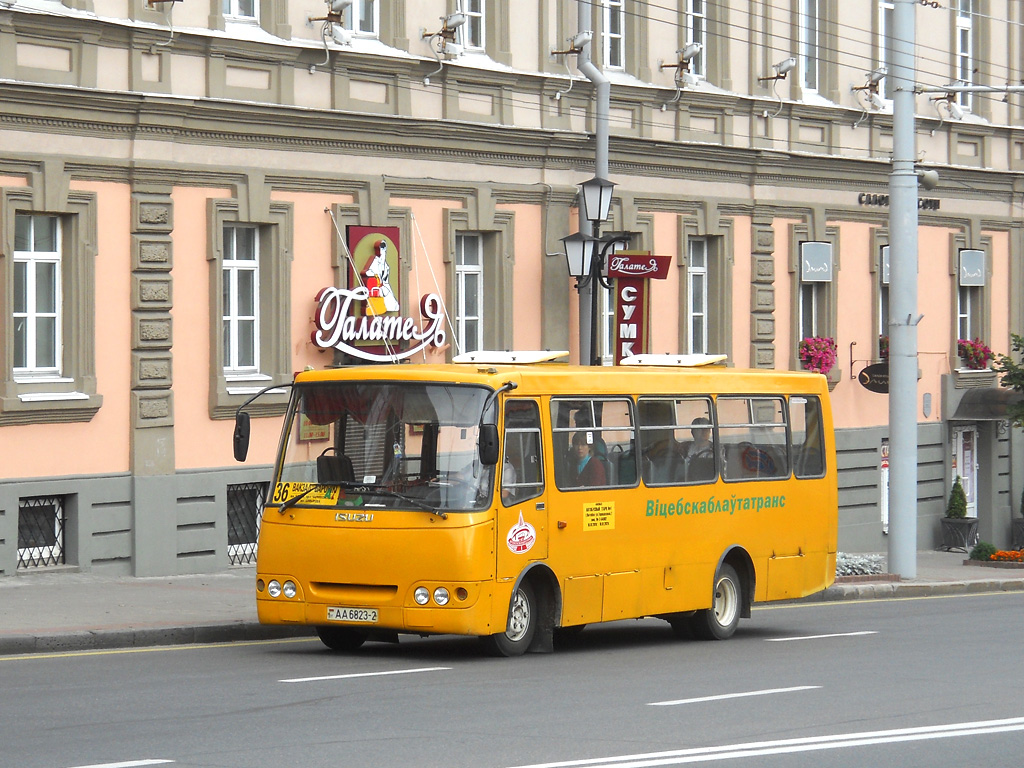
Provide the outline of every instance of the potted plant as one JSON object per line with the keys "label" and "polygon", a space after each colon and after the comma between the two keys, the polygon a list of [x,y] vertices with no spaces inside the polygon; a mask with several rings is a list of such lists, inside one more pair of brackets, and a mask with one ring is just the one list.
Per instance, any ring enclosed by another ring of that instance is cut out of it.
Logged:
{"label": "potted plant", "polygon": [[977,518],[967,518],[967,501],[965,492],[959,475],[957,475],[949,495],[945,518],[941,520],[942,538],[942,548],[948,551],[958,550],[967,553],[970,547],[977,543]]}
{"label": "potted plant", "polygon": [[837,355],[837,349],[835,340],[829,337],[808,337],[801,340],[798,351],[801,362],[805,369],[816,373],[827,374],[835,364]]}
{"label": "potted plant", "polygon": [[979,339],[977,338],[971,340],[967,339],[958,339],[957,344],[957,353],[963,363],[962,367],[972,370],[983,370],[987,368],[990,360],[994,357],[993,351]]}

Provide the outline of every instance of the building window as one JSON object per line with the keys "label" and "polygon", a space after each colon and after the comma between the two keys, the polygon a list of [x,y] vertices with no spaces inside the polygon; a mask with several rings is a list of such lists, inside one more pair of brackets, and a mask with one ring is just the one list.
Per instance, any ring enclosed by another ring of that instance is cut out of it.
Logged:
{"label": "building window", "polygon": [[227,486],[227,523],[229,563],[233,565],[254,564],[256,560],[258,535],[260,527],[262,509],[266,499],[267,483],[241,483]]}
{"label": "building window", "polygon": [[624,0],[604,0],[603,7],[603,55],[605,66],[610,69],[625,70],[625,17]]}
{"label": "building window", "polygon": [[34,211],[35,195],[30,187],[19,187],[0,190],[0,237],[0,294],[10,298],[0,303],[7,318],[0,318],[0,349],[10,350],[0,366],[0,424],[46,423],[90,420],[103,401],[96,391],[95,354],[95,291],[96,195],[73,190],[50,211]]}
{"label": "building window", "polygon": [[[891,71],[894,49],[894,0],[880,0],[878,7],[878,33],[876,43],[877,48],[878,66]],[[885,77],[880,83],[881,95],[887,99],[892,99],[892,77]]]}
{"label": "building window", "polygon": [[353,0],[352,4],[346,11],[344,17],[344,25],[346,29],[358,35],[375,36],[379,35],[379,9],[377,0]]}
{"label": "building window", "polygon": [[259,372],[259,286],[260,282],[258,252],[259,233],[257,227],[230,225],[224,228],[224,239],[222,269],[222,290],[224,370],[226,374],[250,374]]}
{"label": "building window", "polygon": [[467,21],[459,30],[459,42],[464,48],[472,50],[482,50],[486,48],[485,29],[485,8],[483,0],[460,0],[458,9],[467,17]]}
{"label": "building window", "polygon": [[797,58],[800,69],[800,84],[805,90],[814,91],[819,90],[820,67],[819,55],[823,48],[821,41],[821,0],[800,0],[799,8],[798,47],[799,54]]}
{"label": "building window", "polygon": [[455,274],[456,314],[456,334],[460,353],[477,351],[484,348],[483,339],[484,274],[482,237],[478,234],[460,234],[456,235]]}
{"label": "building window", "polygon": [[686,9],[686,31],[687,43],[691,42],[700,44],[701,52],[690,61],[692,74],[702,77],[707,77],[706,65],[707,55],[707,10],[705,0],[687,0]]}
{"label": "building window", "polygon": [[[881,247],[880,256],[880,263],[877,272],[878,312],[878,329],[880,349],[879,356],[881,358],[881,349],[885,349],[887,356],[889,328],[889,270],[890,246],[886,245]],[[881,340],[885,336],[885,343]]]}
{"label": "building window", "polygon": [[[289,342],[290,312],[290,276],[287,243],[292,243],[292,205],[287,203],[271,203],[268,211],[256,216],[267,221],[240,221],[238,200],[211,200],[209,261],[211,273],[211,417],[230,418],[243,400],[266,386],[291,382],[293,369]],[[276,394],[253,403],[257,417],[281,413],[287,399],[286,394]]]}
{"label": "building window", "polygon": [[18,509],[18,569],[41,567],[65,564],[64,532],[65,528],[64,497],[60,496],[26,497],[19,500]]}
{"label": "building window", "polygon": [[801,236],[806,236],[807,228],[801,225],[793,228],[795,241],[794,288],[793,321],[794,345],[792,351],[799,367],[798,345],[802,339],[817,337],[835,337],[837,294],[837,286],[834,276],[837,266],[834,255],[838,250],[838,244],[832,241],[799,240]]}
{"label": "building window", "polygon": [[14,286],[13,294],[14,370],[15,377],[47,376],[56,377],[61,373],[61,311],[62,302],[60,223],[58,217],[51,215],[15,214]]}
{"label": "building window", "polygon": [[686,285],[686,301],[687,334],[685,352],[693,354],[702,354],[708,352],[708,241],[704,238],[690,238],[688,242],[688,253]]}
{"label": "building window", "polygon": [[[957,0],[956,25],[956,79],[965,85],[972,85],[974,81],[974,70],[975,66],[973,36],[974,0]],[[970,109],[972,104],[972,94],[965,92],[961,92],[955,95],[959,103],[964,109]]]}
{"label": "building window", "polygon": [[959,255],[957,309],[957,339],[985,338],[984,317],[984,293],[987,269],[985,251],[976,249],[959,249]]}
{"label": "building window", "polygon": [[615,327],[616,316],[615,295],[614,290],[606,288],[598,282],[594,282],[593,289],[596,293],[597,307],[597,356],[602,365],[614,365]]}
{"label": "building window", "polygon": [[223,13],[226,18],[245,20],[258,20],[258,15],[259,5],[258,0],[223,0]]}

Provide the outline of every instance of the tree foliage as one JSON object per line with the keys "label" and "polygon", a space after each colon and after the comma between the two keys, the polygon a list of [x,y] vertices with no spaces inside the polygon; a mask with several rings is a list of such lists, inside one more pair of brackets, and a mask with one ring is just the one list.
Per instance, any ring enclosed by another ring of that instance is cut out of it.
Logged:
{"label": "tree foliage", "polygon": [[[1000,385],[1009,388],[1018,393],[1024,395],[1024,364],[1014,360],[1011,355],[999,355],[993,369],[1002,375]],[[1024,399],[1008,406],[1008,416],[1015,426],[1024,427]],[[1024,357],[1024,336],[1016,334],[1011,334],[1011,350],[1016,353],[1018,358]]]}

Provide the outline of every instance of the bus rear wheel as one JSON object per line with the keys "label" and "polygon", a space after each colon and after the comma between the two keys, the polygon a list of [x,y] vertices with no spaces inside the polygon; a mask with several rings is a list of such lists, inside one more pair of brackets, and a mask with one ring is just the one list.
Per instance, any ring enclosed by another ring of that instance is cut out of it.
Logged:
{"label": "bus rear wheel", "polygon": [[692,627],[695,637],[706,640],[724,640],[732,636],[737,628],[742,610],[743,593],[742,584],[735,569],[729,564],[723,563],[719,569],[714,581],[713,600],[711,608],[696,612],[692,620]]}
{"label": "bus rear wheel", "polygon": [[539,609],[535,591],[530,583],[524,579],[517,587],[512,596],[506,630],[484,638],[485,645],[492,655],[510,657],[522,655],[530,646],[536,633]]}
{"label": "bus rear wheel", "polygon": [[316,630],[319,638],[330,650],[348,652],[355,651],[363,645],[368,636],[367,632],[348,628],[325,626],[317,626]]}

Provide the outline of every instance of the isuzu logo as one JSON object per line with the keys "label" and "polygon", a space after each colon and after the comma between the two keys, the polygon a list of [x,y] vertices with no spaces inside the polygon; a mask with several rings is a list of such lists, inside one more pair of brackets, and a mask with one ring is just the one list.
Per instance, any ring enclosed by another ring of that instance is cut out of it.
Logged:
{"label": "isuzu logo", "polygon": [[372,522],[373,518],[373,513],[338,512],[335,516],[335,522]]}

